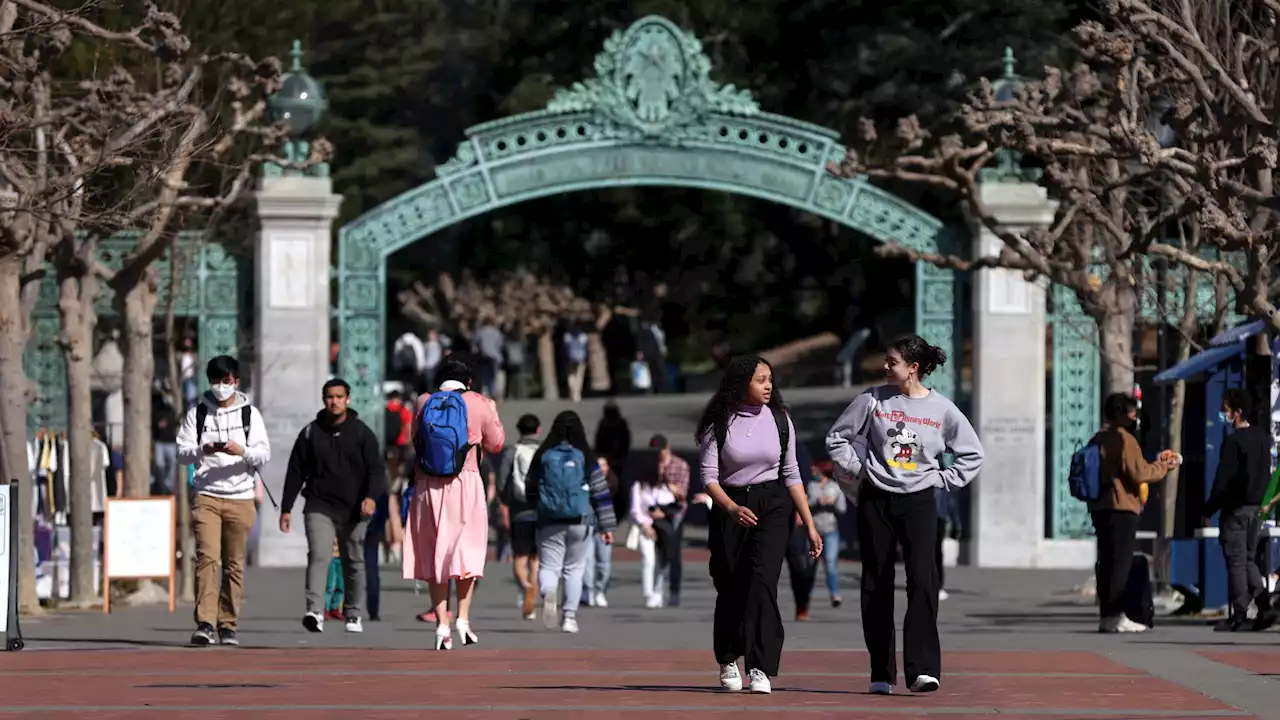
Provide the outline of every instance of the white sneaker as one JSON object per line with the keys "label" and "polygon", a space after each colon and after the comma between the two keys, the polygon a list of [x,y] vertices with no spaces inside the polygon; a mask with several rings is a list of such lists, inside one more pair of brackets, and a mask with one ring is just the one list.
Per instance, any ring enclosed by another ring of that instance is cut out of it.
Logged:
{"label": "white sneaker", "polygon": [[887,682],[878,681],[871,683],[868,692],[875,695],[892,695],[892,685]]}
{"label": "white sneaker", "polygon": [[939,589],[938,597],[939,601],[946,601],[949,597],[949,593],[944,589]]}
{"label": "white sneaker", "polygon": [[910,690],[915,693],[925,693],[937,691],[940,686],[939,680],[929,675],[922,674],[918,676],[914,682],[910,685]]}
{"label": "white sneaker", "polygon": [[1104,619],[1100,622],[1098,630],[1101,633],[1140,633],[1146,631],[1148,627],[1130,620],[1127,616],[1120,615]]}
{"label": "white sneaker", "polygon": [[362,620],[358,617],[353,617],[346,620],[345,627],[346,632],[351,633],[363,633]]}
{"label": "white sneaker", "polygon": [[323,633],[324,619],[323,613],[312,611],[305,614],[302,620],[303,625],[309,632]]}
{"label": "white sneaker", "polygon": [[763,694],[767,694],[771,693],[771,684],[768,677],[763,671],[754,668],[749,671],[749,689],[751,693]]}
{"label": "white sneaker", "polygon": [[1121,616],[1118,621],[1117,632],[1122,633],[1139,633],[1144,632],[1149,629],[1146,625],[1133,621],[1126,616]]}
{"label": "white sneaker", "polygon": [[542,616],[544,625],[547,629],[555,629],[560,623],[561,619],[558,606],[558,595],[554,592],[543,596]]}
{"label": "white sneaker", "polygon": [[579,632],[579,627],[575,617],[565,617],[561,626],[561,631],[565,633],[575,634]]}
{"label": "white sneaker", "polygon": [[655,594],[645,599],[645,607],[649,609],[657,609],[663,607],[663,601],[661,595]]}
{"label": "white sneaker", "polygon": [[742,678],[740,671],[736,662],[733,663],[721,665],[720,674],[720,684],[723,689],[731,691],[741,691],[743,686]]}
{"label": "white sneaker", "polygon": [[608,603],[605,593],[601,592],[596,592],[593,597],[594,605],[600,608],[608,608]]}

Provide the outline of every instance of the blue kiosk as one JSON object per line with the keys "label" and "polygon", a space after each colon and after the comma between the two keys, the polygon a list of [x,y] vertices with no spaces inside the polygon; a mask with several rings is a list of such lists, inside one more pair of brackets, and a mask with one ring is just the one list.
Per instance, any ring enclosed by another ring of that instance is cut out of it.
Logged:
{"label": "blue kiosk", "polygon": [[[1213,338],[1206,349],[1185,361],[1156,375],[1153,380],[1159,385],[1184,380],[1188,383],[1182,428],[1171,428],[1171,432],[1181,431],[1184,462],[1181,473],[1175,536],[1171,543],[1171,581],[1173,585],[1197,593],[1206,610],[1228,605],[1225,565],[1216,534],[1216,515],[1211,518],[1213,528],[1203,529],[1202,512],[1212,485],[1222,442],[1231,430],[1218,416],[1224,390],[1233,387],[1258,387],[1260,375],[1268,388],[1274,375],[1272,359],[1280,354],[1280,340],[1273,344],[1271,357],[1250,352],[1251,340],[1266,329],[1261,320],[1234,327]],[[1255,422],[1263,421],[1270,428],[1271,403],[1267,402],[1257,409]]]}

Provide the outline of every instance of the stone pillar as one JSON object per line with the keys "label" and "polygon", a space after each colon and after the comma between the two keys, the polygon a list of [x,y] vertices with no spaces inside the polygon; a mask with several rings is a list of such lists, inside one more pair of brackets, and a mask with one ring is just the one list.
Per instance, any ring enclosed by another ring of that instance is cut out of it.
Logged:
{"label": "stone pillar", "polygon": [[[321,387],[329,377],[331,228],[343,198],[333,192],[330,178],[285,175],[263,178],[256,196],[260,228],[255,254],[255,310],[253,376],[253,399],[263,416],[272,446],[272,460],[261,470],[262,478],[278,503],[281,498],[289,454],[299,431],[322,408]],[[293,507],[294,523],[289,536],[278,530],[278,516],[269,499],[260,508],[258,537],[253,557],[256,565],[275,567],[300,567],[306,565],[306,543],[301,520],[302,500]]]}
{"label": "stone pillar", "polygon": [[[977,271],[973,284],[973,423],[986,449],[985,470],[972,486],[970,563],[983,567],[1029,568],[1074,565],[1069,559],[1057,558],[1046,542],[1046,294],[1043,283],[1028,283],[1020,272],[1001,269]],[[1057,206],[1036,183],[1017,181],[991,181],[979,186],[983,203],[1006,227],[1018,232],[1051,224]],[[974,220],[972,257],[997,254],[1005,245],[994,233]]]}

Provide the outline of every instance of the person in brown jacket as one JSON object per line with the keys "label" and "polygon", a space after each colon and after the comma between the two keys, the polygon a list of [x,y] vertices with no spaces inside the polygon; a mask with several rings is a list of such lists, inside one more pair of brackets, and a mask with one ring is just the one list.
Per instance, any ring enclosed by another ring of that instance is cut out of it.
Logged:
{"label": "person in brown jacket", "polygon": [[1143,502],[1142,496],[1143,484],[1160,481],[1178,463],[1172,451],[1163,451],[1156,463],[1147,462],[1133,433],[1137,415],[1137,403],[1129,394],[1113,393],[1104,400],[1104,425],[1090,442],[1097,443],[1099,449],[1101,484],[1099,499],[1090,503],[1090,513],[1097,539],[1096,582],[1100,616],[1099,632],[1144,632],[1148,627],[1128,618],[1124,612],[1124,594],[1136,546],[1136,535]]}

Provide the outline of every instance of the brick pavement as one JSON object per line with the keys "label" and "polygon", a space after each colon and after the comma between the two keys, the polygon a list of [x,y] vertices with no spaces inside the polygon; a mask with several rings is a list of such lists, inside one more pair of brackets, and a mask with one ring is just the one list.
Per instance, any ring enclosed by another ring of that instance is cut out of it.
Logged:
{"label": "brick pavement", "polygon": [[[1280,684],[1267,676],[1280,672],[1276,633],[1222,636],[1197,621],[1165,621],[1143,637],[1098,636],[1089,604],[1057,593],[1080,580],[1079,573],[956,569],[948,573],[953,598],[942,604],[943,690],[930,696],[868,697],[856,599],[856,563],[843,565],[846,605],[832,610],[818,589],[811,623],[787,622],[787,651],[771,697],[720,693],[708,645],[713,596],[700,562],[691,564],[681,607],[653,611],[642,608],[636,563],[618,559],[609,609],[583,608],[580,635],[564,635],[516,617],[515,591],[506,566],[493,564],[481,587],[472,619],[483,644],[446,653],[428,651],[433,628],[411,619],[427,600],[384,570],[384,622],[369,623],[364,635],[346,635],[333,625],[322,635],[307,634],[300,626],[302,572],[294,569],[250,569],[241,648],[186,649],[190,625],[189,606],[170,616],[163,608],[125,608],[114,614],[70,613],[26,622],[27,651],[0,655],[0,716],[135,717],[181,712],[183,717],[384,717],[513,718],[707,717],[787,711],[811,718],[1157,718],[1280,717]],[[783,577],[783,613],[793,612]]]}

